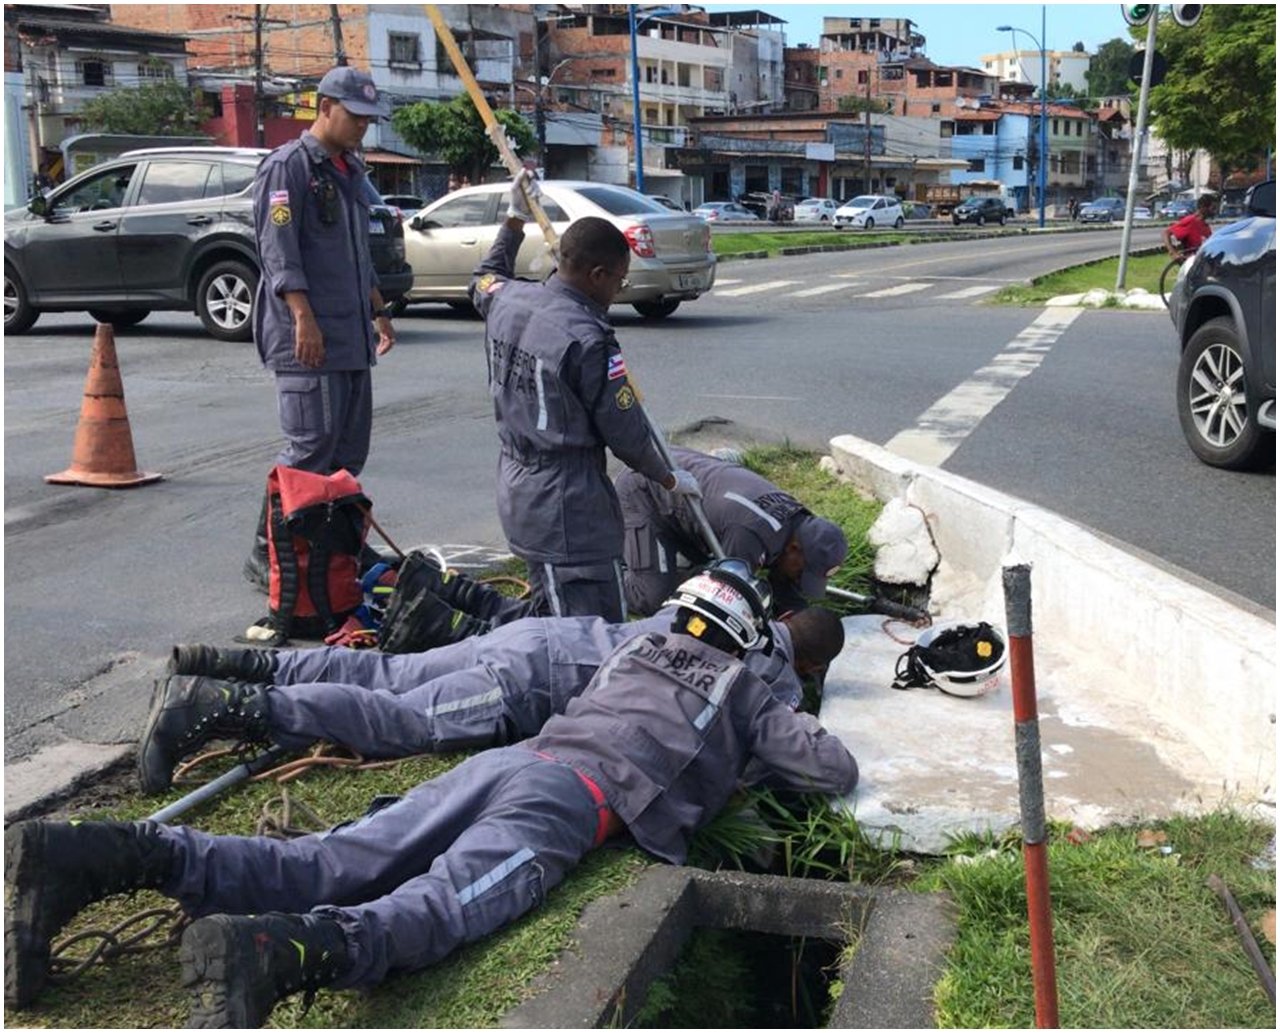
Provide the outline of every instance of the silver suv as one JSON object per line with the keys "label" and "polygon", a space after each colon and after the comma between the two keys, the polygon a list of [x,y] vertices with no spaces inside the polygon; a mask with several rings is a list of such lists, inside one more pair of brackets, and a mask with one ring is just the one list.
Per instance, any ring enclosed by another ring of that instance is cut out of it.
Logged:
{"label": "silver suv", "polygon": [[[252,335],[252,303],[259,275],[253,220],[252,185],[257,167],[269,151],[255,148],[190,147],[135,150],[96,166],[20,208],[5,213],[4,312],[6,333],[22,333],[33,325],[42,311],[88,311],[94,318],[121,328],[140,323],[153,310],[195,311],[211,336],[226,341],[249,341]],[[398,212],[372,197],[370,207],[371,228],[370,247],[384,297],[392,302],[408,289],[412,276],[404,257],[402,221]]]}

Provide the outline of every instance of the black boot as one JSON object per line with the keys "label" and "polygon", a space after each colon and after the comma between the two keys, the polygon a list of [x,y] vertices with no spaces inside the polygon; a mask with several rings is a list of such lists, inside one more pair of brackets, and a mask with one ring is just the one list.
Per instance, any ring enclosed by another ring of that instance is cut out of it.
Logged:
{"label": "black boot", "polygon": [[479,620],[492,622],[497,616],[512,605],[514,601],[491,586],[482,583],[461,572],[450,571],[442,575],[442,586],[437,594],[456,609]]}
{"label": "black boot", "polygon": [[269,592],[270,568],[269,547],[267,525],[269,506],[269,495],[264,497],[252,549],[243,566],[243,573],[246,579],[263,593]]}
{"label": "black boot", "polygon": [[105,822],[62,823],[39,820],[17,823],[5,831],[5,1003],[22,1008],[35,1001],[47,979],[51,942],[56,933],[85,906],[116,893],[161,886],[172,873],[173,847],[160,836],[160,825],[148,821],[133,823]]}
{"label": "black boot", "polygon": [[481,620],[455,609],[424,586],[413,596],[387,611],[379,644],[382,651],[390,653],[418,652],[457,642],[469,637],[486,633],[493,628],[489,621]]}
{"label": "black boot", "polygon": [[175,676],[156,682],[150,716],[139,746],[138,767],[143,791],[152,794],[162,792],[170,787],[174,768],[184,758],[209,741],[220,738],[233,738],[243,742],[269,743],[269,712],[265,685],[195,676]]}
{"label": "black boot", "polygon": [[193,1006],[188,1028],[254,1028],[262,1026],[278,1001],[300,990],[305,991],[304,1006],[308,1006],[317,989],[333,984],[350,965],[345,935],[336,920],[312,915],[293,915],[273,912],[258,916],[215,915],[194,921],[184,932],[179,952],[183,985],[191,991]]}
{"label": "black boot", "polygon": [[205,645],[175,645],[168,666],[168,675],[200,675],[258,683],[270,684],[274,681],[276,666],[276,654],[274,650],[256,649],[228,649]]}

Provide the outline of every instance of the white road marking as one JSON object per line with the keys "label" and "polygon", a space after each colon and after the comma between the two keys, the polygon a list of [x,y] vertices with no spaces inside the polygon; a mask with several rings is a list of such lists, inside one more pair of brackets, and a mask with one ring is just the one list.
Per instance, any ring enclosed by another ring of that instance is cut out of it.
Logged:
{"label": "white road marking", "polygon": [[734,288],[730,290],[716,292],[722,297],[734,297],[771,290],[796,284],[801,281],[787,280],[778,280]]}
{"label": "white road marking", "polygon": [[855,285],[847,282],[839,282],[841,283],[828,284],[791,292],[786,296],[800,298],[811,297],[839,290],[843,290]]}
{"label": "white road marking", "polygon": [[735,394],[705,394],[701,397],[707,398],[725,400],[766,401],[801,401],[802,399],[797,396],[751,396]]}
{"label": "white road marking", "polygon": [[921,463],[940,467],[978,425],[1012,390],[1020,380],[1036,370],[1052,346],[1080,314],[1080,309],[1054,309],[1046,310],[997,354],[989,364],[975,372],[971,378],[940,399],[917,419],[916,426],[894,436],[885,447],[896,454]]}
{"label": "white road marking", "polygon": [[744,282],[740,279],[726,278],[717,278],[715,286],[720,286],[738,284]]}
{"label": "white road marking", "polygon": [[927,289],[931,284],[916,282],[910,282],[864,294],[862,297],[871,298],[887,297],[908,294]]}
{"label": "white road marking", "polygon": [[998,289],[998,285],[980,285],[962,289],[949,293],[938,296],[940,300],[952,300],[976,297]]}

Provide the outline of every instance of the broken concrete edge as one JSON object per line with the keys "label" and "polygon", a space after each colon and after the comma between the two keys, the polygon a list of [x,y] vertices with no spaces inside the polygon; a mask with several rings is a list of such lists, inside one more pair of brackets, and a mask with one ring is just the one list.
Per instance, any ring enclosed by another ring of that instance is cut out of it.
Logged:
{"label": "broken concrete edge", "polygon": [[883,501],[898,498],[924,511],[943,559],[933,583],[933,600],[944,611],[1004,614],[1001,573],[1004,565],[1031,564],[1033,635],[1037,642],[1105,668],[1107,685],[1194,744],[1204,759],[1197,777],[1221,783],[1225,794],[1247,805],[1260,801],[1274,809],[1276,758],[1275,718],[1276,620],[1236,604],[1105,541],[1085,527],[1033,505],[939,469],[911,462],[861,438],[845,435],[831,439],[828,468]]}
{"label": "broken concrete edge", "polygon": [[934,1025],[933,988],[955,936],[955,912],[945,895],[883,890],[850,884],[658,865],[625,891],[592,902],[583,912],[574,935],[575,944],[533,982],[532,997],[508,1012],[499,1023],[503,1028],[591,1028],[628,1026],[645,1002],[651,983],[671,970],[695,928],[714,928],[826,939],[856,946],[840,973],[842,988],[828,1025],[841,1028],[928,1028]]}
{"label": "broken concrete edge", "polygon": [[100,744],[79,741],[67,741],[43,748],[34,754],[4,768],[4,821],[6,825],[37,815],[70,798],[82,788],[103,775],[131,762],[135,749],[134,745]]}

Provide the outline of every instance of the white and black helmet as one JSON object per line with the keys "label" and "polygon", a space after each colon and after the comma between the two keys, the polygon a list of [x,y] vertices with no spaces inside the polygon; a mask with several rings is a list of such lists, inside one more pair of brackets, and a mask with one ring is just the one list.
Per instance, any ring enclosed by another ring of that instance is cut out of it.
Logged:
{"label": "white and black helmet", "polygon": [[1007,645],[1002,631],[986,622],[954,623],[930,627],[921,633],[914,645],[898,658],[893,688],[907,688],[933,686],[951,695],[970,697],[982,695],[991,687],[997,674],[1006,665]]}
{"label": "white and black helmet", "polygon": [[682,583],[664,605],[683,607],[708,620],[727,634],[735,644],[744,649],[753,648],[764,640],[772,643],[768,614],[772,599],[767,583],[753,576],[747,565],[740,560],[726,559],[717,562],[707,569]]}

